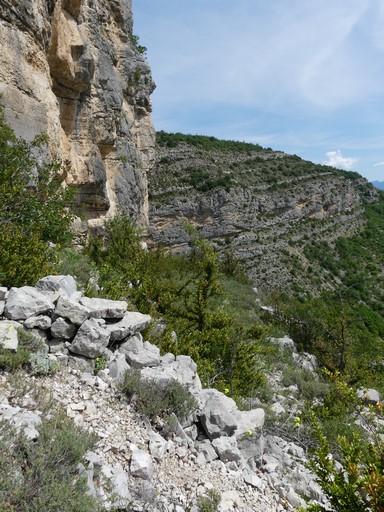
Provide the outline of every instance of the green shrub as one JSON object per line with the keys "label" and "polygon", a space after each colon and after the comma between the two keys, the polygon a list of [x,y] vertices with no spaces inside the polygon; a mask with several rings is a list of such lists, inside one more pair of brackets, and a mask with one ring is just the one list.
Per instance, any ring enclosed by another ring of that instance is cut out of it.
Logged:
{"label": "green shrub", "polygon": [[109,358],[108,354],[103,354],[102,356],[98,357],[96,357],[95,361],[94,374],[97,375],[100,371],[105,369],[108,365]]}
{"label": "green shrub", "polygon": [[139,36],[138,36],[134,34],[130,34],[129,38],[134,48],[141,54],[145,55],[147,51],[147,48],[139,44]]}
{"label": "green shrub", "polygon": [[36,351],[38,352],[31,353],[29,357],[30,371],[32,375],[46,375],[51,374],[56,372],[58,368],[58,363],[48,357],[47,351]]}
{"label": "green shrub", "polygon": [[[315,511],[331,510],[336,512],[340,511],[357,512],[381,512],[384,508],[384,442],[380,435],[378,426],[383,416],[383,407],[380,403],[375,407],[371,407],[370,411],[356,398],[356,392],[336,375],[333,379],[333,391],[322,404],[313,407],[309,414],[312,436],[316,445],[309,463],[310,468],[316,476],[317,480],[330,502],[331,509],[322,507],[318,505],[310,506],[308,510]],[[334,426],[338,425],[338,432]]]}
{"label": "green shrub", "polygon": [[188,390],[176,381],[164,382],[158,382],[151,380],[145,380],[141,378],[140,370],[128,370],[125,374],[124,380],[121,386],[121,390],[134,405],[137,411],[153,419],[160,417],[167,420],[173,413],[181,420],[189,416],[196,408],[197,404],[195,399]]}
{"label": "green shrub", "polygon": [[1,496],[0,507],[0,512],[98,512],[101,508],[95,498],[89,495],[86,477],[79,474],[78,466],[86,452],[94,446],[95,437],[75,426],[72,421],[60,414],[55,414],[48,420],[44,420],[38,428],[39,436],[36,440],[29,440],[22,433],[17,434],[14,428],[7,422],[0,423],[0,492]]}
{"label": "green shrub", "polygon": [[15,371],[16,369],[28,366],[29,363],[30,351],[26,349],[20,348],[17,351],[17,352],[0,347],[0,370],[3,370],[11,372]]}
{"label": "green shrub", "polygon": [[19,349],[21,348],[31,351],[29,352],[47,351],[46,345],[43,339],[31,332],[23,328],[18,329],[18,333]]}
{"label": "green shrub", "polygon": [[45,375],[53,373],[58,369],[58,363],[50,359],[48,355],[48,349],[44,341],[40,338],[24,328],[18,329],[18,340],[19,342],[17,351],[6,349],[0,347],[0,370],[4,370],[12,372],[20,368],[24,368],[29,369],[32,375]]}
{"label": "green shrub", "polygon": [[312,400],[316,398],[323,398],[327,395],[329,387],[327,383],[320,380],[318,376],[311,371],[298,368],[292,368],[286,367],[283,371],[283,375],[282,384],[286,387],[292,385],[296,385],[298,388],[302,397],[308,400]]}
{"label": "green shrub", "polygon": [[221,501],[221,497],[219,492],[213,489],[208,491],[207,496],[202,496],[198,501],[199,512],[217,512]]}
{"label": "green shrub", "polygon": [[85,251],[79,252],[74,249],[66,246],[65,248],[61,249],[58,255],[57,270],[58,273],[64,275],[71,275],[75,278],[77,283],[85,292],[89,297],[88,293],[92,287],[92,281],[95,281],[97,277],[97,270],[95,265],[91,258]]}
{"label": "green shrub", "polygon": [[21,286],[35,283],[37,279],[53,271],[55,262],[55,250],[48,242],[63,243],[70,239],[69,225],[72,217],[66,207],[70,199],[70,194],[61,187],[61,179],[57,165],[39,165],[32,156],[32,149],[46,143],[46,137],[39,136],[31,145],[19,139],[5,121],[4,113],[0,106],[0,187],[1,191],[0,214],[0,284],[7,286]]}

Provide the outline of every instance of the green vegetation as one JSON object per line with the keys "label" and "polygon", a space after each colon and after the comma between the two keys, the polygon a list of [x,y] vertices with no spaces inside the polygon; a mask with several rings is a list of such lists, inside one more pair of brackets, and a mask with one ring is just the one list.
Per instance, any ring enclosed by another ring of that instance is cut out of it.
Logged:
{"label": "green vegetation", "polygon": [[221,501],[221,497],[219,493],[213,489],[209,491],[208,492],[207,496],[204,496],[199,499],[198,503],[199,511],[202,512],[217,512],[219,506]]}
{"label": "green vegetation", "polygon": [[95,437],[75,426],[73,422],[62,414],[56,412],[48,419],[43,420],[38,429],[39,435],[37,439],[33,440],[28,439],[23,433],[19,433],[7,422],[0,423],[0,485],[1,493],[0,512],[96,512],[101,509],[95,498],[89,495],[86,476],[79,474],[78,466],[87,450],[91,449],[96,441]]}
{"label": "green vegetation", "polygon": [[177,147],[180,143],[185,143],[207,150],[215,149],[229,151],[242,151],[246,150],[259,151],[263,149],[262,147],[257,144],[235,141],[224,141],[211,136],[195,135],[191,135],[179,133],[168,133],[161,130],[156,133],[156,141],[159,146],[170,147],[168,148]]}
{"label": "green vegetation", "polygon": [[295,341],[299,349],[312,353],[317,357],[320,365],[333,372],[339,371],[354,385],[375,386],[382,390],[384,389],[384,373],[382,369],[383,345],[381,326],[383,321],[377,314],[366,306],[345,299],[330,293],[323,293],[321,297],[302,299],[287,297],[275,296],[273,303],[275,311],[274,318]]}
{"label": "green vegetation", "polygon": [[[379,426],[383,413],[382,403],[372,406],[368,409],[356,397],[356,392],[337,376],[329,374],[332,382],[332,391],[326,398],[324,402],[312,407],[306,414],[311,427],[311,433],[315,442],[315,448],[308,467],[314,472],[323,491],[329,499],[332,511],[343,511],[364,512],[368,510],[375,512],[382,512],[384,505],[384,444]],[[308,510],[315,512],[329,510],[319,505],[311,505]]]}
{"label": "green vegetation", "polygon": [[[105,241],[94,239],[88,251],[99,271],[100,294],[116,299],[124,297],[132,302],[140,311],[149,313],[166,321],[167,329],[160,335],[154,334],[152,341],[158,344],[163,352],[170,351],[177,355],[182,354],[190,355],[197,363],[200,377],[206,385],[213,385],[223,390],[228,389],[233,396],[249,395],[265,381],[259,363],[261,356],[265,351],[262,341],[264,330],[260,325],[253,323],[244,324],[239,320],[233,308],[234,298],[227,302],[221,291],[220,281],[225,279],[221,270],[218,255],[211,245],[191,234],[191,252],[190,256],[167,255],[162,251],[145,251],[140,244],[140,234],[125,215],[107,222]],[[173,330],[177,333],[177,339],[172,336]],[[231,295],[239,297],[240,293]]]}
{"label": "green vegetation", "polygon": [[188,167],[184,170],[188,173],[186,177],[182,179],[182,181],[193,186],[197,190],[203,192],[216,188],[221,187],[228,191],[229,191],[230,187],[233,182],[233,176],[230,174],[222,174],[214,178],[211,178],[209,173],[201,169],[195,169],[191,167]]}
{"label": "green vegetation", "polygon": [[[384,194],[377,203],[364,205],[366,225],[352,238],[329,237],[331,241],[310,239],[315,219],[305,219],[292,225],[284,236],[292,239],[281,255],[292,264],[292,288],[289,294],[275,293],[270,296],[274,312],[263,324],[258,316],[254,295],[242,272],[230,243],[221,242],[222,259],[212,244],[201,239],[190,228],[190,251],[188,255],[171,255],[162,250],[146,251],[141,244],[141,234],[126,215],[121,215],[106,223],[104,237],[91,240],[83,255],[61,245],[70,240],[69,228],[71,214],[67,207],[71,199],[62,187],[59,169],[54,165],[43,167],[37,174],[31,151],[45,142],[42,136],[30,146],[16,137],[0,113],[0,183],[2,194],[0,209],[0,285],[34,284],[39,277],[55,271],[74,274],[89,294],[126,300],[141,312],[151,314],[156,320],[145,335],[164,352],[190,355],[198,364],[198,372],[204,385],[214,386],[243,403],[249,398],[268,396],[265,372],[284,363],[285,356],[274,352],[264,343],[273,323],[294,339],[299,349],[315,354],[321,367],[328,371],[324,379],[290,366],[282,372],[283,385],[296,385],[309,404],[295,427],[314,449],[312,467],[335,510],[383,510],[383,449],[373,414],[381,416],[380,403],[369,418],[353,398],[357,386],[375,387],[384,393],[384,305],[383,267],[384,263]],[[88,444],[80,431],[57,415],[43,423],[38,441],[31,442],[2,425],[0,435],[0,455],[2,500],[0,512],[99,510],[85,492],[85,481],[79,476],[76,468]],[[156,184],[166,187],[189,185],[189,190],[205,193],[220,188],[229,191],[238,186],[256,190],[261,183],[264,190],[279,190],[294,180],[304,187],[307,176],[336,174],[342,172],[250,144],[207,137],[158,132],[158,146],[171,148],[187,143],[197,150],[199,163],[172,170],[172,158],[161,157]],[[195,404],[190,394],[176,382],[164,387],[142,380],[139,371],[126,372],[122,390],[142,414],[167,420],[174,414],[181,419],[193,412]],[[40,342],[21,331],[18,353],[0,349],[0,369],[10,371],[23,367],[38,375],[55,371]],[[219,497],[213,494],[199,503],[201,511],[217,510]],[[260,243],[273,236],[276,243],[282,238],[267,227],[256,234]],[[304,253],[297,253],[293,238],[305,229],[306,236],[296,238],[304,247]],[[332,230],[332,218],[321,221],[324,229]],[[140,53],[146,51],[132,35],[132,42]],[[356,173],[342,173],[349,180],[361,179]],[[101,357],[96,362],[96,372],[104,367],[105,361]],[[300,273],[307,278],[306,286],[294,276]],[[343,385],[333,378],[341,374]]]}
{"label": "green vegetation", "polygon": [[36,168],[37,164],[32,155],[33,150],[43,145],[47,140],[43,137],[37,137],[31,145],[16,137],[12,129],[6,124],[3,112],[0,108],[0,186],[1,192],[0,215],[0,284],[7,286],[19,286],[35,283],[37,279],[50,273],[53,269],[57,252],[53,246],[70,240],[69,226],[72,216],[66,208],[71,195],[61,187],[61,179],[58,166],[54,164]]}
{"label": "green vegetation", "polygon": [[[32,333],[31,333],[21,327],[18,331],[19,346],[17,351],[6,349],[0,346],[0,370],[4,370],[12,372],[20,368],[25,368],[29,370],[32,375],[44,375],[54,373],[57,368],[57,364],[48,358],[48,351],[47,347],[43,341]],[[9,329],[15,329],[10,323]]]}
{"label": "green vegetation", "polygon": [[130,34],[130,40],[133,46],[140,54],[145,55],[147,51],[147,48],[144,46],[140,45],[139,40],[139,36],[132,34]]}
{"label": "green vegetation", "polygon": [[120,389],[134,405],[138,412],[147,416],[153,420],[157,418],[161,418],[166,421],[170,421],[170,417],[173,413],[178,419],[182,420],[192,414],[197,407],[197,403],[195,399],[186,388],[176,381],[164,382],[163,383],[151,380],[142,379],[140,370],[126,370]]}

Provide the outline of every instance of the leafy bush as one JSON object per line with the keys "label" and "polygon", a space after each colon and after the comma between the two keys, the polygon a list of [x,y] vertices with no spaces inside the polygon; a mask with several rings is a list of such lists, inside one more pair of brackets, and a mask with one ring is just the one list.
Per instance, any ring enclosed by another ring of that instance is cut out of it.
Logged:
{"label": "leafy bush", "polygon": [[66,275],[71,275],[75,278],[77,283],[85,292],[87,296],[89,291],[91,292],[93,284],[97,279],[98,275],[96,267],[90,256],[85,251],[79,252],[69,246],[64,248],[59,251],[59,260],[56,267],[59,274]]}
{"label": "leafy bush", "polygon": [[120,390],[132,401],[137,411],[148,416],[153,419],[160,417],[167,420],[173,413],[181,420],[189,416],[195,409],[197,405],[196,400],[186,388],[176,381],[164,382],[142,379],[140,370],[127,370]]}
{"label": "leafy bush", "polygon": [[48,358],[48,349],[43,340],[32,333],[21,327],[18,331],[18,340],[19,342],[17,351],[6,349],[0,346],[0,370],[4,370],[12,372],[20,368],[29,368],[32,375],[45,375],[53,373],[57,370],[58,366],[56,362]]}
{"label": "leafy bush", "polygon": [[46,142],[45,138],[40,136],[30,145],[21,139],[17,138],[14,132],[6,123],[3,111],[0,107],[0,187],[1,191],[0,214],[0,284],[7,286],[19,286],[35,283],[37,279],[53,271],[55,258],[54,248],[47,242],[60,243],[70,240],[69,227],[72,216],[66,208],[70,198],[70,194],[62,188],[58,165],[39,166],[32,155],[32,151]]}
{"label": "leafy bush", "polygon": [[[337,403],[342,404],[341,410],[329,402],[322,407],[315,408],[310,414],[313,435],[317,445],[309,464],[310,469],[314,472],[320,485],[330,502],[332,511],[365,512],[382,512],[384,508],[384,442],[379,433],[378,424],[383,414],[382,403],[368,411],[363,408],[362,404],[357,402],[355,392],[340,380],[336,378],[334,396],[338,396]],[[349,426],[348,431],[336,436],[326,432],[324,419],[328,417],[330,412],[329,407],[343,417],[345,427]],[[312,511],[324,511],[329,509],[317,505],[308,507]],[[358,420],[362,427],[358,428],[354,423]]]}
{"label": "leafy bush", "polygon": [[[94,239],[88,252],[94,260],[100,273],[101,293],[115,299],[128,298],[141,312],[149,312],[154,316],[160,315],[167,325],[165,333],[156,337],[155,341],[163,351],[189,355],[198,363],[198,372],[206,385],[214,385],[222,390],[229,389],[234,396],[249,395],[265,381],[258,362],[264,350],[261,344],[262,330],[253,322],[246,326],[237,320],[235,312],[226,312],[236,303],[232,300],[225,304],[220,298],[220,281],[223,277],[218,256],[212,245],[200,239],[191,231],[191,252],[189,256],[166,255],[161,251],[144,251],[140,244],[140,235],[127,216],[120,216],[107,223],[105,241]],[[177,342],[169,335],[173,331],[177,332]],[[232,289],[230,297],[236,296]],[[238,314],[244,314],[241,307]]]}
{"label": "leafy bush", "polygon": [[318,376],[311,371],[299,368],[286,368],[283,372],[283,377],[282,382],[284,386],[296,385],[298,388],[302,397],[308,400],[312,400],[316,398],[322,398],[326,396],[329,388],[328,384],[319,379]]}
{"label": "leafy bush", "polygon": [[20,348],[16,352],[0,347],[0,370],[12,372],[19,368],[26,367],[29,363],[30,351],[26,349]]}
{"label": "leafy bush", "polygon": [[213,490],[209,490],[207,496],[202,496],[198,501],[199,512],[217,512],[221,499],[220,493],[212,489]]}
{"label": "leafy bush", "polygon": [[78,466],[87,450],[91,449],[95,442],[95,437],[75,426],[72,421],[57,412],[48,420],[44,420],[38,428],[39,436],[36,440],[29,440],[21,433],[17,434],[14,428],[7,422],[0,423],[0,491],[1,497],[0,512],[96,512],[102,509],[99,504],[88,492],[86,477],[79,474]]}
{"label": "leafy bush", "polygon": [[383,387],[384,381],[380,368],[381,350],[382,342],[379,336],[380,328],[380,320],[376,318],[376,314],[368,307],[360,303],[356,303],[351,299],[344,299],[339,293],[333,294],[324,292],[320,297],[303,300],[290,297],[275,296],[271,301],[274,309],[272,320],[282,326],[295,341],[299,349],[312,353],[317,357],[320,366],[324,367],[333,372],[338,371],[349,377],[351,384],[356,384]]}
{"label": "leafy bush", "polygon": [[128,37],[130,37],[130,40],[134,48],[141,54],[145,55],[147,51],[147,48],[139,44],[139,36],[135,35],[136,34],[132,34]]}

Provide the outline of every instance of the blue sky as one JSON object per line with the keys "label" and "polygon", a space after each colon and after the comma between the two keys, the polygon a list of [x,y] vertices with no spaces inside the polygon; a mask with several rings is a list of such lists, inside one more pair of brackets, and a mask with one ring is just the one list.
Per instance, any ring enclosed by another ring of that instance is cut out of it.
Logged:
{"label": "blue sky", "polygon": [[147,56],[157,87],[152,96],[154,125],[157,130],[209,135],[220,138],[253,142],[298,155],[309,160],[359,172],[371,180],[384,180],[384,0],[133,0],[134,31],[140,38],[140,43],[148,48]]}

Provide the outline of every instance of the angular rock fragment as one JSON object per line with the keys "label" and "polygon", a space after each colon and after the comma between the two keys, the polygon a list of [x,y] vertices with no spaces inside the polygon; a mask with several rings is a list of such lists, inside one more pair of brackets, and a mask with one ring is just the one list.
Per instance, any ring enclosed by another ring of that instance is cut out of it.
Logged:
{"label": "angular rock fragment", "polygon": [[232,461],[239,461],[242,457],[237,445],[235,437],[220,437],[212,440],[212,445],[216,451],[219,457],[223,462]]}
{"label": "angular rock fragment", "polygon": [[34,288],[29,286],[25,286],[20,288],[12,287],[7,296],[4,313],[7,318],[14,320],[24,320],[32,316],[49,312],[54,310],[54,304],[45,296]]}
{"label": "angular rock fragment", "polygon": [[380,401],[380,395],[378,391],[374,389],[371,388],[367,389],[362,388],[357,391],[357,395],[359,399],[368,404],[375,405]]}
{"label": "angular rock fragment", "polygon": [[91,359],[101,356],[104,352],[108,344],[110,336],[110,333],[103,328],[95,319],[87,319],[80,327],[72,343],[69,347],[69,350],[74,353],[79,354]]}
{"label": "angular rock fragment", "polygon": [[135,351],[129,351],[125,352],[127,360],[131,367],[136,368],[152,367],[160,365],[160,350],[156,347],[146,342],[141,350]]}
{"label": "angular rock fragment", "polygon": [[74,337],[76,332],[76,326],[69,321],[59,316],[51,326],[51,333],[53,337],[68,340]]}
{"label": "angular rock fragment", "polygon": [[37,328],[42,330],[46,330],[50,328],[52,323],[52,322],[51,318],[45,315],[37,315],[39,316],[35,316],[27,318],[24,323],[24,327],[28,328],[29,329]]}
{"label": "angular rock fragment", "polygon": [[0,347],[10,350],[17,351],[18,347],[18,334],[17,329],[23,326],[17,322],[5,320],[0,322]]}
{"label": "angular rock fragment", "polygon": [[60,297],[58,300],[55,311],[56,314],[65,318],[66,318],[76,325],[81,325],[85,320],[89,318],[90,313],[89,309],[79,303],[63,297]]}
{"label": "angular rock fragment", "polygon": [[119,341],[140,332],[144,329],[149,325],[151,321],[151,316],[137,312],[126,312],[123,317],[119,322],[107,325],[106,329],[110,331],[111,335],[111,341]]}
{"label": "angular rock fragment", "polygon": [[111,300],[100,298],[92,298],[84,297],[80,299],[80,303],[84,306],[89,309],[90,313],[90,318],[123,318],[127,310],[127,301],[119,301]]}
{"label": "angular rock fragment", "polygon": [[4,301],[8,290],[6,287],[0,287],[0,301]]}
{"label": "angular rock fragment", "polygon": [[175,380],[192,391],[196,392],[202,389],[201,381],[196,371],[196,363],[188,356],[177,356],[176,361],[173,356],[168,358],[160,358],[161,364],[158,366],[151,368],[143,368],[141,372],[143,377],[154,380],[162,384],[173,381]]}
{"label": "angular rock fragment", "polygon": [[121,382],[124,378],[125,373],[130,367],[127,362],[124,354],[120,353],[114,353],[116,354],[113,360],[109,364],[109,376],[119,382]]}
{"label": "angular rock fragment", "polygon": [[77,291],[77,285],[75,279],[70,275],[51,275],[43,278],[39,280],[36,284],[36,289],[42,292],[49,292],[55,294],[64,296],[69,297]]}
{"label": "angular rock fragment", "polygon": [[207,435],[212,440],[224,436],[231,436],[235,431],[237,427],[236,419],[234,413],[237,409],[235,402],[230,398],[214,389],[205,389],[200,392],[199,399],[205,402],[199,414],[201,423]]}
{"label": "angular rock fragment", "polygon": [[130,473],[135,477],[141,478],[145,480],[151,480],[153,473],[153,466],[152,462],[151,457],[148,453],[143,450],[141,450],[134,446],[131,446],[132,453],[130,467]]}

